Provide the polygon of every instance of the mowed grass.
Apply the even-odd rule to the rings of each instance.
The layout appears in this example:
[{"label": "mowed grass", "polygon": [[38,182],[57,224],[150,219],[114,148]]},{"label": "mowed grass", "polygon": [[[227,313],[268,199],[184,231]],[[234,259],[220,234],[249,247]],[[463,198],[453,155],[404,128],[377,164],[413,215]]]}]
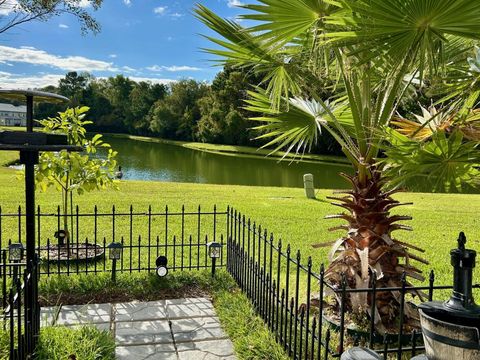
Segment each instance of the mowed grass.
[{"label": "mowed grass", "polygon": [[19,153],[15,151],[0,151],[0,166],[7,166],[15,162],[19,159]]},{"label": "mowed grass", "polygon": [[[149,182],[133,181],[120,181],[120,190],[108,190],[74,197],[81,210],[91,210],[96,203],[101,211],[109,212],[115,204],[117,212],[127,212],[130,205],[145,212],[151,204],[153,211],[163,211],[167,204],[170,212],[179,212],[184,205],[186,211],[197,211],[199,204],[205,210],[212,210],[215,204],[220,212],[230,205],[249,218],[275,234],[276,243],[281,237],[284,251],[290,243],[293,257],[299,249],[304,263],[308,257],[312,257],[314,271],[318,271],[321,263],[328,264],[327,254],[330,247],[315,249],[311,245],[331,241],[341,236],[341,232],[331,233],[328,228],[341,222],[323,219],[325,215],[341,212],[338,208],[331,205],[326,198],[333,191],[320,189],[315,200],[307,200],[302,189]],[[480,195],[402,193],[394,196],[400,201],[414,203],[397,209],[398,214],[413,216],[414,220],[406,223],[414,227],[414,232],[397,231],[396,238],[426,249],[423,257],[430,261],[429,265],[418,264],[427,277],[430,269],[436,270],[436,284],[451,284],[452,278],[449,251],[456,246],[456,241],[459,231],[465,231],[468,238],[468,247],[479,250],[479,228]],[[259,318],[254,313],[245,296],[233,286],[228,288],[210,288],[218,314],[228,333],[234,341],[236,351],[240,358],[251,359],[280,359],[284,357],[278,347],[273,350],[274,341]],[[105,290],[109,277],[107,273],[101,277],[85,276],[84,280],[77,283],[76,277],[71,277],[72,284],[66,277],[46,279],[41,287],[43,296],[54,296],[62,292],[95,293],[95,287]],[[24,191],[22,181],[18,180],[16,170],[0,169],[0,203],[3,213],[14,213],[20,205],[24,205]],[[37,192],[37,202],[42,208],[42,212],[55,212],[61,198],[60,193],[51,190],[46,193]],[[16,232],[16,223],[12,220],[8,226],[4,222],[2,231],[14,236]],[[128,285],[128,281],[138,278],[128,274],[119,274],[120,283],[126,279],[123,289],[136,288]],[[140,281],[133,296],[139,298],[150,287]],[[106,225],[98,231],[106,238],[111,239],[111,229]],[[305,277],[301,276],[300,282],[301,302],[305,299]],[[172,234],[178,234],[179,221],[171,219]],[[146,223],[144,219],[135,226],[139,232],[145,233]],[[117,236],[127,230],[117,219]],[[285,266],[283,261],[281,269],[283,286],[286,280],[284,276]],[[218,231],[225,233],[224,223],[218,223]],[[187,221],[189,229],[195,229],[196,223]],[[169,276],[166,280],[175,285],[178,281]],[[210,218],[205,220],[207,228],[213,226]],[[228,276],[222,276],[222,282],[229,283]],[[477,271],[473,280],[478,283],[479,276]],[[185,273],[186,278],[195,277],[192,273]],[[159,221],[158,230],[164,225]],[[290,281],[296,275],[292,271]],[[83,227],[92,227],[87,222]],[[62,285],[63,280],[67,286]]]},{"label": "mowed grass", "polygon": [[[92,211],[94,204],[98,205],[100,211],[111,211],[112,205],[116,206],[116,212],[127,212],[131,204],[145,212],[151,204],[154,211],[163,211],[168,204],[169,211],[180,211],[184,204],[186,211],[196,211],[200,204],[204,210],[212,209],[215,204],[220,211],[229,205],[274,234],[276,239],[282,239],[284,246],[290,243],[293,253],[300,249],[303,259],[312,256],[314,269],[318,269],[321,263],[327,263],[328,247],[313,250],[312,245],[331,241],[341,236],[341,232],[329,233],[328,228],[341,222],[334,220],[325,220],[323,216],[340,212],[340,209],[333,206],[325,198],[333,192],[329,190],[320,190],[317,195],[318,200],[309,200],[305,198],[303,189],[171,183],[131,181],[123,181],[119,184],[120,190],[108,190],[101,192],[94,192],[74,197],[81,210]],[[435,270],[437,281],[444,284],[451,284],[451,267],[449,261],[449,250],[455,246],[459,231],[466,231],[469,247],[480,251],[479,232],[480,195],[402,193],[394,196],[400,201],[414,203],[397,209],[398,214],[413,215],[413,221],[405,222],[414,227],[414,232],[399,231],[395,234],[397,238],[425,249],[423,257],[430,261],[430,265],[419,265],[424,271]],[[15,213],[19,205],[24,205],[24,192],[23,183],[17,179],[17,172],[9,169],[0,169],[0,202],[3,213]],[[37,192],[37,204],[41,205],[43,212],[54,212],[61,199],[60,193],[51,190],[46,193]],[[8,230],[5,223],[3,231],[11,231],[10,237],[17,231],[13,222]],[[104,236],[110,237],[111,230],[106,227]],[[219,229],[225,225],[219,224]]]}]

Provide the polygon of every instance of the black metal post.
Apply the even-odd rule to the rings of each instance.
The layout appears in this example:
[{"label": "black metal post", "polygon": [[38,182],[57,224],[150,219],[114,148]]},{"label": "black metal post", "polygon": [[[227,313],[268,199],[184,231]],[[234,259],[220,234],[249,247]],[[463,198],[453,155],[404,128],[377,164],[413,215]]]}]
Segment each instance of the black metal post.
[{"label": "black metal post", "polygon": [[117,261],[118,260],[114,259],[112,261],[112,272],[111,279],[114,284],[116,281],[116,269]]},{"label": "black metal post", "polygon": [[216,263],[216,258],[212,258],[212,270],[211,268],[212,274],[212,278],[215,277]]},{"label": "black metal post", "polygon": [[31,95],[26,95],[26,105],[27,109],[26,118],[27,132],[33,132],[33,96]]},{"label": "black metal post", "polygon": [[[25,183],[26,205],[26,254],[27,264],[35,264],[35,255],[36,251],[35,246],[35,180],[34,167],[38,162],[38,151],[20,151],[20,162],[25,165]],[[34,295],[38,293],[37,289],[38,285],[37,281],[29,281],[25,288],[26,296],[26,310],[27,321],[31,324],[38,323],[40,314],[35,314],[34,309],[36,307],[38,300]],[[35,338],[33,343],[36,343]]]}]

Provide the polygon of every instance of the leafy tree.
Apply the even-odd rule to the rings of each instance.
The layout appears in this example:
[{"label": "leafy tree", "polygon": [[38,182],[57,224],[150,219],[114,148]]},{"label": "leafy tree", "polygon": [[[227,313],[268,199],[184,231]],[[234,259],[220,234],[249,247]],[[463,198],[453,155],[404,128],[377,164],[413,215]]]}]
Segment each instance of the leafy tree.
[{"label": "leafy tree", "polygon": [[89,73],[80,74],[80,75],[76,72],[70,72],[66,74],[65,78],[59,80],[58,88],[58,92],[62,95],[67,96],[70,100],[70,106],[78,106],[78,102],[81,102],[81,95],[82,91],[86,89],[89,79]]},{"label": "leafy tree", "polygon": [[101,91],[96,81],[92,80],[88,85],[81,93],[82,104],[89,107],[89,118],[92,119],[92,124],[86,126],[88,131],[108,130],[108,126],[112,121],[113,107],[108,99]]},{"label": "leafy tree", "polygon": [[105,97],[109,100],[113,110],[111,116],[114,123],[112,124],[116,130],[121,130],[134,128],[130,122],[131,118],[132,118],[128,98],[134,86],[134,82],[122,75],[118,75],[114,77],[110,77],[104,81],[100,82],[102,85],[101,90]]},{"label": "leafy tree", "polygon": [[[84,193],[109,187],[115,187],[116,152],[109,145],[101,140],[102,135],[96,134],[90,140],[86,136],[85,126],[92,123],[85,118],[88,107],[68,108],[65,112],[59,113],[57,117],[38,121],[43,127],[43,131],[50,133],[66,135],[70,145],[82,146],[86,150],[82,153],[64,151],[56,152],[43,152],[40,157],[38,166],[36,168],[36,186],[45,191],[49,187],[53,187],[62,192],[63,227],[67,234],[67,247],[69,246],[68,237],[68,216],[69,206],[72,207],[72,194],[75,192],[80,195]],[[94,156],[101,147],[107,150],[106,159]]]},{"label": "leafy tree", "polygon": [[183,80],[172,84],[170,94],[162,100],[157,101],[152,109],[150,119],[150,130],[163,136],[169,138],[174,138],[189,141],[194,139],[198,120],[200,117],[200,109],[198,105],[198,100],[206,94],[207,88],[205,84],[199,83],[193,80]]},{"label": "leafy tree", "polygon": [[199,104],[201,117],[198,123],[198,128],[197,137],[201,142],[222,143],[237,145],[245,144],[248,140],[247,121],[248,113],[242,109],[244,105],[243,101],[246,99],[246,93],[250,86],[248,77],[242,71],[235,71],[227,67],[216,76],[206,95],[199,100]]},{"label": "leafy tree", "polygon": [[131,120],[130,118],[128,122],[130,125],[131,131],[143,133],[148,131],[147,115],[155,102],[164,98],[167,93],[167,89],[165,85],[161,84],[153,84],[146,82],[135,83],[135,84],[129,95]]},{"label": "leafy tree", "polygon": [[[378,287],[401,287],[403,276],[423,280],[421,272],[410,261],[427,262],[412,252],[415,248],[395,238],[393,231],[409,228],[397,222],[411,217],[390,215],[390,210],[400,205],[385,185],[388,180],[378,159],[386,138],[387,128],[401,101],[418,87],[431,83],[442,83],[446,79],[455,85],[466,76],[448,65],[455,60],[466,63],[466,54],[474,48],[472,42],[480,38],[480,6],[469,0],[389,0],[351,0],[329,1],[307,0],[259,0],[257,4],[244,6],[249,12],[241,17],[253,25],[244,28],[237,23],[223,19],[202,5],[196,7],[197,17],[224,39],[209,38],[222,48],[209,50],[230,66],[252,69],[262,80],[262,86],[249,93],[248,110],[265,114],[255,118],[264,123],[256,128],[263,132],[261,139],[269,139],[265,146],[302,153],[309,150],[323,133],[328,132],[340,145],[356,172],[354,176],[344,176],[353,187],[342,197],[331,198],[347,212],[330,217],[348,222],[332,229],[347,231],[334,245],[330,255],[331,263],[324,276],[332,285],[339,288],[344,280],[351,288],[366,288],[369,282],[369,271],[375,272]],[[382,331],[398,317],[400,298],[396,292],[382,292],[377,295],[375,312],[377,330]],[[346,310],[363,315],[368,314],[372,299],[365,293],[347,297]],[[412,168],[421,170],[432,157],[418,156]],[[455,171],[450,161],[436,161],[436,165]],[[407,322],[417,315],[407,306],[405,315]],[[335,86],[327,92],[318,92],[322,85],[331,83]],[[461,181],[463,176],[456,174],[448,177]],[[468,157],[463,156],[456,159],[464,164]],[[455,135],[451,141],[458,145]],[[395,146],[404,146],[398,141]],[[434,140],[430,146],[437,146]]]},{"label": "leafy tree", "polygon": [[82,32],[86,33],[90,31],[96,33],[100,31],[100,26],[96,20],[91,16],[85,5],[85,1],[92,7],[94,11],[99,9],[102,4],[103,0],[4,0],[0,0],[0,8],[2,15],[0,15],[0,34],[8,31],[15,27],[31,21],[46,21],[53,17],[65,14],[70,14],[77,18],[80,24]]}]

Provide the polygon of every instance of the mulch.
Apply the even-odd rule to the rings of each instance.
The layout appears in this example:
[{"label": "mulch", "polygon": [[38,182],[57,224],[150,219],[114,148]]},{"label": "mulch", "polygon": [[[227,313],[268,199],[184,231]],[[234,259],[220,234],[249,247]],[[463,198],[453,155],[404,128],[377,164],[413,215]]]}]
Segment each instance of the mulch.
[{"label": "mulch", "polygon": [[111,303],[128,302],[136,300],[141,301],[151,301],[169,299],[195,297],[210,297],[210,294],[206,290],[196,286],[185,286],[178,289],[162,289],[157,292],[159,293],[137,295],[121,289],[118,289],[85,294],[75,293],[74,292],[68,293],[53,294],[46,296],[40,296],[39,301],[41,306],[55,306],[60,304],[65,305],[78,305],[92,303]]}]

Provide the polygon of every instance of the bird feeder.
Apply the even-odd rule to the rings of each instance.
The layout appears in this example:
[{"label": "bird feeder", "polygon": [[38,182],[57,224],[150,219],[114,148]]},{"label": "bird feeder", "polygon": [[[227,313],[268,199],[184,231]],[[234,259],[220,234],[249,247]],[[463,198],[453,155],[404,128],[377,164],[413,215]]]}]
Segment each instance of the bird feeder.
[{"label": "bird feeder", "polygon": [[[26,210],[26,256],[27,264],[34,264],[36,260],[35,235],[35,177],[34,168],[39,159],[39,153],[43,151],[59,151],[63,150],[72,151],[83,151],[81,147],[68,145],[68,140],[66,136],[48,134],[37,132],[33,132],[33,108],[34,102],[46,102],[55,103],[68,101],[68,98],[55,94],[37,91],[25,90],[0,90],[0,97],[5,99],[26,101],[27,112],[26,121],[26,132],[18,131],[0,131],[0,151],[20,151],[20,162],[25,165],[25,188]],[[40,312],[32,310],[35,308],[39,309],[38,298],[38,281],[29,281],[26,290],[29,294],[36,294],[36,296],[30,296],[25,306],[25,313],[26,321],[39,327],[40,321]]]}]

